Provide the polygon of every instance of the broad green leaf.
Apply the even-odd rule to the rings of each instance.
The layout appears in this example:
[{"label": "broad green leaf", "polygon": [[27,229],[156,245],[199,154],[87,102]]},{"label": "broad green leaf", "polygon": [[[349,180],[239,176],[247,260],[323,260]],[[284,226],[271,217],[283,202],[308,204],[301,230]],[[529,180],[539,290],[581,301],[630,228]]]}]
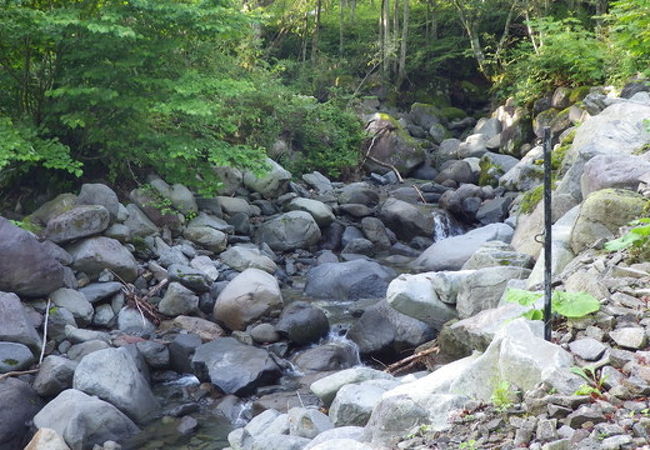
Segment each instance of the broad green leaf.
[{"label": "broad green leaf", "polygon": [[518,289],[513,288],[509,288],[506,293],[505,297],[505,301],[512,303],[517,303],[523,306],[530,306],[534,304],[542,295],[539,293]]},{"label": "broad green leaf", "polygon": [[521,315],[521,316],[530,320],[543,320],[544,316],[543,312],[541,310],[537,309],[532,309]]},{"label": "broad green leaf", "polygon": [[552,299],[552,305],[554,312],[563,316],[570,318],[580,318],[597,311],[600,309],[600,304],[598,300],[589,294],[584,292],[575,293],[560,291],[554,291]]}]

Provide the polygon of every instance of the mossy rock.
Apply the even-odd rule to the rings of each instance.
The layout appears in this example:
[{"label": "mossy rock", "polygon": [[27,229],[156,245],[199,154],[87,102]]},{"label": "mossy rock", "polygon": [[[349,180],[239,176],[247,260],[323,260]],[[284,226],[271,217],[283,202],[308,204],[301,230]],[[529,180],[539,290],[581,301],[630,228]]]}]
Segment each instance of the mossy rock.
[{"label": "mossy rock", "polygon": [[571,246],[575,254],[589,247],[600,239],[613,239],[621,227],[642,216],[650,201],[635,192],[622,189],[602,189],[589,195],[582,206],[571,236]]},{"label": "mossy rock", "polygon": [[577,103],[581,101],[588,95],[590,91],[590,87],[586,86],[581,86],[575,88],[570,92],[569,97],[570,102],[573,104]]},{"label": "mossy rock", "polygon": [[441,116],[449,122],[451,122],[455,120],[459,120],[467,117],[466,112],[459,108],[450,106],[450,107],[441,108],[440,112]]},{"label": "mossy rock", "polygon": [[519,207],[519,212],[522,214],[529,214],[533,212],[537,205],[541,202],[543,195],[544,188],[543,184],[542,184],[525,192],[521,200]]}]

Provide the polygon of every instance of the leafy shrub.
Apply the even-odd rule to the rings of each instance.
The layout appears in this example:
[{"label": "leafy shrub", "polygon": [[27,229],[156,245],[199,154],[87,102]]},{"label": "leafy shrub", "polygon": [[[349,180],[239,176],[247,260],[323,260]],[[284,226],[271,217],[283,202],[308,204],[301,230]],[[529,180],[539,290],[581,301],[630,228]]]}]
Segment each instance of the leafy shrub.
[{"label": "leafy shrub", "polygon": [[607,242],[604,247],[606,250],[611,252],[628,249],[630,253],[631,260],[636,261],[645,261],[650,259],[650,218],[641,218],[630,223],[631,229],[620,238]]},{"label": "leafy shrub", "polygon": [[[601,308],[599,301],[589,294],[582,292],[575,293],[560,291],[554,291],[552,297],[552,311],[564,317],[571,318],[580,318],[597,311]],[[506,291],[505,301],[513,303],[517,303],[523,306],[533,306],[544,294],[511,288]],[[542,320],[543,314],[540,309],[532,308],[523,315],[531,320]]]},{"label": "leafy shrub", "polygon": [[613,46],[611,65],[614,77],[622,78],[642,72],[650,76],[650,0],[618,0],[613,2],[610,13],[607,17],[610,27]]}]

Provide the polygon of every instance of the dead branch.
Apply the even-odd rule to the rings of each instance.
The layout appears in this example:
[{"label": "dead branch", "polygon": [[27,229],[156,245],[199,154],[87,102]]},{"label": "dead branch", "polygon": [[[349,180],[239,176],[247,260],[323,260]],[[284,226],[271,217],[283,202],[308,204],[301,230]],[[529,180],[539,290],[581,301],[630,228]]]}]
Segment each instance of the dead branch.
[{"label": "dead branch", "polygon": [[166,278],[153,287],[142,297],[137,295],[134,285],[127,283],[117,274],[111,271],[115,276],[123,285],[121,289],[127,300],[127,306],[138,310],[143,320],[143,325],[147,319],[157,326],[160,324],[162,316],[158,311],[155,305],[151,304],[148,300],[163,288],[168,282],[170,281]]},{"label": "dead branch", "polygon": [[49,298],[48,298],[45,315],[44,324],[43,339],[41,351],[38,365],[40,366],[44,358],[46,343],[47,341],[48,325],[50,310],[51,299]]},{"label": "dead branch", "polygon": [[37,368],[28,370],[20,371],[13,371],[0,375],[0,381],[4,380],[3,379],[15,376],[19,376],[29,374],[37,373],[40,369],[41,368]]},{"label": "dead branch", "polygon": [[423,359],[427,356],[435,353],[435,354],[439,353],[439,346],[434,346],[430,348],[422,351],[421,351],[403,359],[392,364],[387,367],[385,371],[391,374],[394,374],[408,370],[414,366],[419,363],[423,363]]}]

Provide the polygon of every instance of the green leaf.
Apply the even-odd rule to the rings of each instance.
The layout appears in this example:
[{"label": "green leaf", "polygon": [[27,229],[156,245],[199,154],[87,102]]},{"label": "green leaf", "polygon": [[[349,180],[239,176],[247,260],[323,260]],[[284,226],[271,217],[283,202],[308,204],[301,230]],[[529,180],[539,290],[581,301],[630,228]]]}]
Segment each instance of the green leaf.
[{"label": "green leaf", "polygon": [[543,311],[539,309],[532,309],[521,315],[521,316],[530,320],[543,320],[544,316]]},{"label": "green leaf", "polygon": [[506,293],[505,297],[505,301],[512,303],[517,303],[523,306],[530,306],[534,304],[540,297],[541,299],[542,294],[514,288],[509,288]]},{"label": "green leaf", "polygon": [[600,302],[588,293],[582,292],[576,293],[560,291],[554,291],[552,299],[552,305],[554,312],[569,318],[580,318],[597,311],[600,309]]}]

